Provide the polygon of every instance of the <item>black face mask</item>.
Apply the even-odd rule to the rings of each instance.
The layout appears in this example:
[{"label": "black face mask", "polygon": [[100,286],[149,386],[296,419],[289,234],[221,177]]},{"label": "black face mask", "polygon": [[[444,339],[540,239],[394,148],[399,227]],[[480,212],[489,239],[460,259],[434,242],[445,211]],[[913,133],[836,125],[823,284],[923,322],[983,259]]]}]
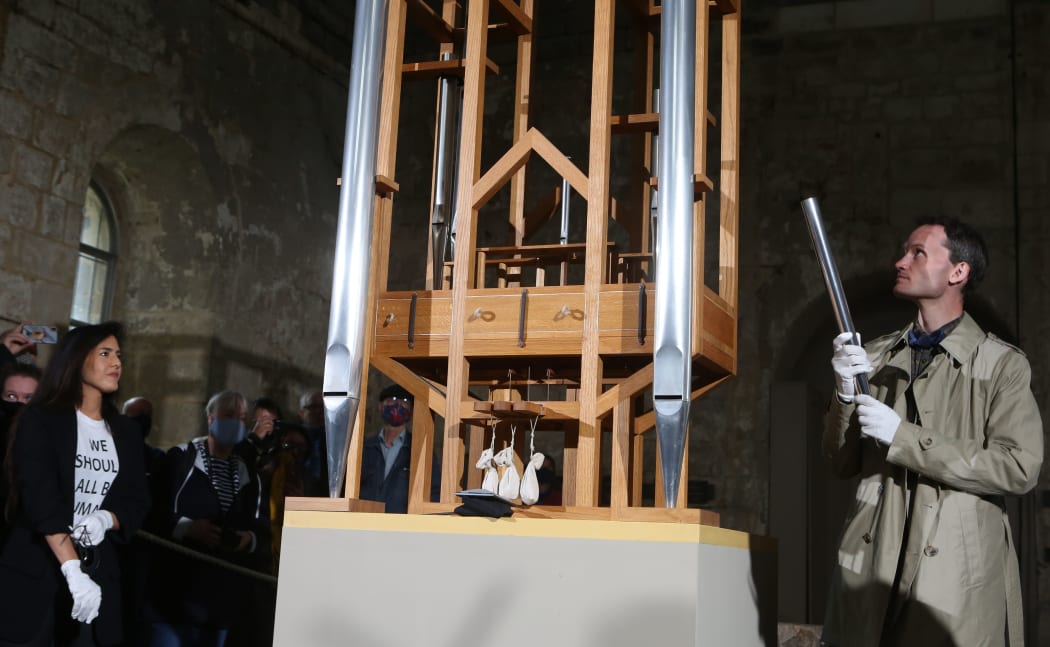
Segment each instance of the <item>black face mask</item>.
[{"label": "black face mask", "polygon": [[0,414],[8,420],[13,419],[21,410],[25,406],[22,402],[0,401]]},{"label": "black face mask", "polygon": [[148,436],[151,430],[152,420],[150,415],[141,415],[130,418],[140,426],[140,430],[144,439]]}]

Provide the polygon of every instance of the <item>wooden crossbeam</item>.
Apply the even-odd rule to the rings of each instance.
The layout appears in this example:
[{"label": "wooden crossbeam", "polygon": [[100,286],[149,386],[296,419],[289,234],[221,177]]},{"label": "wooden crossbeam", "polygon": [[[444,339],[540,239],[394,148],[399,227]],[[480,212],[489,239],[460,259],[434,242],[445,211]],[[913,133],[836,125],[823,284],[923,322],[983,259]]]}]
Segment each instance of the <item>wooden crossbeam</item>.
[{"label": "wooden crossbeam", "polygon": [[407,0],[408,15],[422,28],[440,43],[455,43],[458,39],[456,32],[452,26],[430,8],[424,0]]},{"label": "wooden crossbeam", "polygon": [[[511,409],[494,410],[494,405],[499,403],[485,401],[468,401],[463,403],[463,411],[462,420],[475,423],[490,420],[495,417],[512,417],[531,418],[541,414],[546,421],[577,421],[579,416],[579,403],[564,401],[513,401]],[[516,411],[512,406],[521,406]],[[507,411],[513,412],[508,415]]]},{"label": "wooden crossbeam", "polygon": [[[648,113],[642,113],[622,115],[612,115],[610,123],[612,128],[612,132],[618,134],[625,133],[648,132],[658,133],[659,127],[659,113],[653,112]],[[708,124],[712,126],[717,126],[717,118],[709,111],[705,111],[705,117]]]},{"label": "wooden crossbeam", "polygon": [[515,35],[520,36],[532,33],[532,17],[527,14],[521,7],[512,0],[495,0],[493,7],[501,14],[509,20],[508,26]]},{"label": "wooden crossbeam", "polygon": [[388,357],[373,355],[371,364],[376,369],[410,392],[415,399],[415,407],[422,405],[440,414],[444,413],[446,405],[445,396],[437,391],[432,384],[419,376],[399,362]]},{"label": "wooden crossbeam", "polygon": [[[464,78],[465,59],[447,59],[449,60],[428,61],[412,63],[407,63],[402,66],[402,76],[407,80],[418,80],[435,79],[441,77],[451,77]],[[486,59],[486,69],[489,74],[499,74],[499,67],[490,59]]]},{"label": "wooden crossbeam", "polygon": [[[704,193],[713,191],[714,187],[712,180],[708,177],[694,174],[693,178],[694,192],[694,199],[698,198]],[[658,178],[653,176],[650,180],[650,185],[654,190],[658,188]]]},{"label": "wooden crossbeam", "polygon": [[528,135],[534,151],[538,154],[562,177],[568,180],[570,184],[575,191],[589,200],[589,181],[582,171],[537,129],[533,127],[529,130]]}]

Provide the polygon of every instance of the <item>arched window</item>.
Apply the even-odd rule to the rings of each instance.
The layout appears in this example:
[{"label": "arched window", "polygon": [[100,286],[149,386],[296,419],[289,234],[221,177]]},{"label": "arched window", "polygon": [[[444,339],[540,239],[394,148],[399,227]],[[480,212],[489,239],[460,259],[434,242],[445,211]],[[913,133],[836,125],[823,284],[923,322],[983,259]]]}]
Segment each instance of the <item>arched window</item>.
[{"label": "arched window", "polygon": [[116,226],[114,214],[111,204],[100,187],[93,181],[89,186],[84,205],[78,261],[71,312],[71,325],[97,324],[109,317],[115,273],[116,255]]}]

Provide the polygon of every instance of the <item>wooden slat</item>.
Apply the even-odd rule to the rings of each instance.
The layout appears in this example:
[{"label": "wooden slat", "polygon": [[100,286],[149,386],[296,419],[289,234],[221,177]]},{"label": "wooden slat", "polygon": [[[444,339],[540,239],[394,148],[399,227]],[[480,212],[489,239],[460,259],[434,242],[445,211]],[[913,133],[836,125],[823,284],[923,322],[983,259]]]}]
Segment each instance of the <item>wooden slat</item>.
[{"label": "wooden slat", "polygon": [[[694,199],[698,198],[703,194],[714,190],[714,186],[712,180],[705,176],[694,175],[693,177],[694,193]],[[650,180],[650,184],[654,190],[658,190],[659,177],[652,177]]]},{"label": "wooden slat", "polygon": [[539,131],[534,127],[529,129],[529,136],[531,140],[533,150],[538,154],[562,177],[568,180],[573,189],[584,197],[589,195],[588,179],[579,168]]},{"label": "wooden slat", "polygon": [[630,397],[616,403],[613,412],[611,443],[610,498],[610,508],[624,508],[629,506],[629,489],[631,470],[631,445],[632,441],[631,428],[632,418],[631,407],[632,401]]},{"label": "wooden slat", "polygon": [[383,73],[380,92],[380,108],[377,140],[376,175],[390,179],[395,178],[398,127],[400,111],[401,83],[401,65],[404,57],[405,5],[402,1],[390,3],[388,12],[385,38],[386,46],[383,63]]},{"label": "wooden slat", "polygon": [[[509,178],[525,165],[532,152],[531,140],[527,135],[514,144],[507,151],[473,186],[471,205],[475,210],[482,206],[505,185]],[[457,250],[459,245],[457,239]]]},{"label": "wooden slat", "polygon": [[391,178],[383,175],[376,175],[376,193],[383,196],[390,195],[399,191],[400,188],[398,183]]},{"label": "wooden slat", "polygon": [[456,34],[451,24],[445,20],[431,9],[424,0],[407,0],[407,7],[408,13],[416,23],[440,43],[452,43],[456,41]]},{"label": "wooden slat", "polygon": [[407,512],[416,513],[422,503],[429,501],[432,481],[434,434],[435,428],[433,414],[429,409],[417,409],[413,406],[412,429],[412,439],[410,457],[408,505]]},{"label": "wooden slat", "polygon": [[292,511],[350,512],[360,512],[381,513],[385,511],[385,504],[381,502],[351,498],[297,497],[285,497],[285,511]]},{"label": "wooden slat", "polygon": [[607,243],[611,138],[610,122],[612,99],[612,75],[616,0],[595,0],[590,122],[587,189],[579,192],[587,198],[587,254],[585,265],[584,327],[581,363],[580,404],[580,421],[576,460],[576,491],[567,494],[566,503],[591,507],[597,504],[601,455],[601,431],[596,409],[603,373],[603,362],[599,352],[599,312],[601,287],[607,276],[605,247]]},{"label": "wooden slat", "polygon": [[[477,210],[472,199],[474,187],[480,175],[481,145],[485,84],[485,61],[487,57],[487,33],[489,6],[488,0],[476,0],[467,6],[465,53],[467,58],[465,72],[459,155],[458,186],[455,207],[457,215],[457,240],[452,279],[452,321],[463,321],[466,317],[466,295],[474,275],[474,262],[477,228]],[[464,429],[461,423],[463,401],[467,400],[470,364],[465,352],[463,332],[458,326],[451,329],[448,350],[448,383],[442,463],[441,502],[451,505],[463,471]]]},{"label": "wooden slat", "polygon": [[[708,109],[708,68],[710,51],[709,34],[709,17],[707,12],[697,11],[695,15],[695,33],[696,37],[694,75],[694,115],[707,115],[713,120]],[[695,124],[694,131],[694,175],[703,178],[708,177],[707,166],[707,128],[702,124]],[[703,211],[699,213],[701,222],[703,221]],[[701,249],[703,248],[701,236]]]},{"label": "wooden slat", "polygon": [[[530,113],[529,106],[531,91],[533,52],[530,18],[527,32],[520,34],[517,40],[517,65],[515,81],[513,127],[513,143],[519,141],[526,136],[529,126]],[[526,219],[525,208],[526,190],[525,181],[526,177],[524,166],[512,176],[510,190],[510,209],[509,223],[516,244],[522,244],[526,238]],[[520,10],[527,18],[533,14],[533,0],[522,0]]]},{"label": "wooden slat", "polygon": [[500,14],[508,19],[510,28],[516,35],[521,36],[531,34],[532,30],[532,21],[531,12],[528,12],[512,0],[495,0],[496,13]]},{"label": "wooden slat", "polygon": [[620,402],[624,401],[652,385],[654,366],[650,364],[623,381],[604,392],[598,399],[596,408],[598,416],[603,416]]},{"label": "wooden slat", "polygon": [[[542,407],[544,421],[556,421],[579,420],[579,403],[563,401],[530,401],[530,403]],[[492,412],[492,403],[485,401],[474,401],[470,403],[464,402],[464,418],[475,422],[489,420],[496,416]],[[476,410],[470,414],[466,413],[470,410],[468,404]]]},{"label": "wooden slat", "polygon": [[[740,71],[740,13],[724,16],[722,23],[722,102],[720,198],[719,293],[735,312],[738,302],[738,241],[740,156],[739,151]],[[734,339],[737,330],[734,325]]]},{"label": "wooden slat", "polygon": [[[523,518],[539,518],[581,520],[644,522],[651,523],[685,523],[715,527],[719,527],[720,517],[717,512],[697,508],[674,509],[639,507],[615,509],[604,507],[567,506],[518,506],[513,508],[513,516]],[[462,502],[458,499],[450,503],[431,503],[420,506],[420,514],[449,514]]]},{"label": "wooden slat", "polygon": [[[406,63],[402,65],[402,76],[412,81],[450,77],[463,78],[464,74],[465,63],[464,59],[447,59],[449,60],[427,61],[412,63]],[[499,74],[499,67],[490,59],[486,59],[486,68],[489,74]]]},{"label": "wooden slat", "polygon": [[723,15],[735,14],[739,12],[739,0],[709,0],[709,6],[715,8]]},{"label": "wooden slat", "polygon": [[[653,112],[637,113],[622,115],[613,115],[611,118],[612,132],[618,134],[643,132],[658,133],[659,127],[659,113]],[[708,109],[697,112],[705,114],[706,122],[712,126],[717,125],[717,119]]]},{"label": "wooden slat", "polygon": [[614,133],[654,132],[658,131],[659,113],[642,113],[640,114],[613,115],[610,120],[612,131]]},{"label": "wooden slat", "polygon": [[414,398],[414,410],[422,408],[443,414],[446,407],[446,399],[442,394],[435,390],[431,384],[418,376],[402,364],[388,357],[373,356],[372,366],[411,393]]},{"label": "wooden slat", "polygon": [[645,468],[644,458],[645,454],[645,437],[641,434],[634,433],[631,441],[632,449],[632,459],[630,481],[630,491],[629,498],[631,506],[636,506],[640,507],[642,504],[642,487]]}]

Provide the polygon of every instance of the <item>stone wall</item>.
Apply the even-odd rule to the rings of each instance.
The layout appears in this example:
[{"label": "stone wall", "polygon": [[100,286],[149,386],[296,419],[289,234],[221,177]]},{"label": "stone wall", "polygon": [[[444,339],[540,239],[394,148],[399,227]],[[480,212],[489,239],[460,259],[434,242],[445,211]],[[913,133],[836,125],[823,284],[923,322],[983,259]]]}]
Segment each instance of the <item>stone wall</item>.
[{"label": "stone wall", "polygon": [[91,178],[98,182],[115,206],[118,231],[117,283],[111,315],[129,326],[127,370],[120,395],[146,395],[157,402],[158,441],[163,446],[202,432],[202,405],[210,393],[225,387],[241,389],[249,398],[269,393],[290,406],[300,390],[317,388],[323,356],[338,189],[335,183],[341,161],[351,16],[341,2],[303,14],[294,3],[205,2],[151,3],[129,0],[37,0],[15,3],[7,20],[0,81],[0,266],[5,281],[0,317],[68,323],[84,196]]}]

